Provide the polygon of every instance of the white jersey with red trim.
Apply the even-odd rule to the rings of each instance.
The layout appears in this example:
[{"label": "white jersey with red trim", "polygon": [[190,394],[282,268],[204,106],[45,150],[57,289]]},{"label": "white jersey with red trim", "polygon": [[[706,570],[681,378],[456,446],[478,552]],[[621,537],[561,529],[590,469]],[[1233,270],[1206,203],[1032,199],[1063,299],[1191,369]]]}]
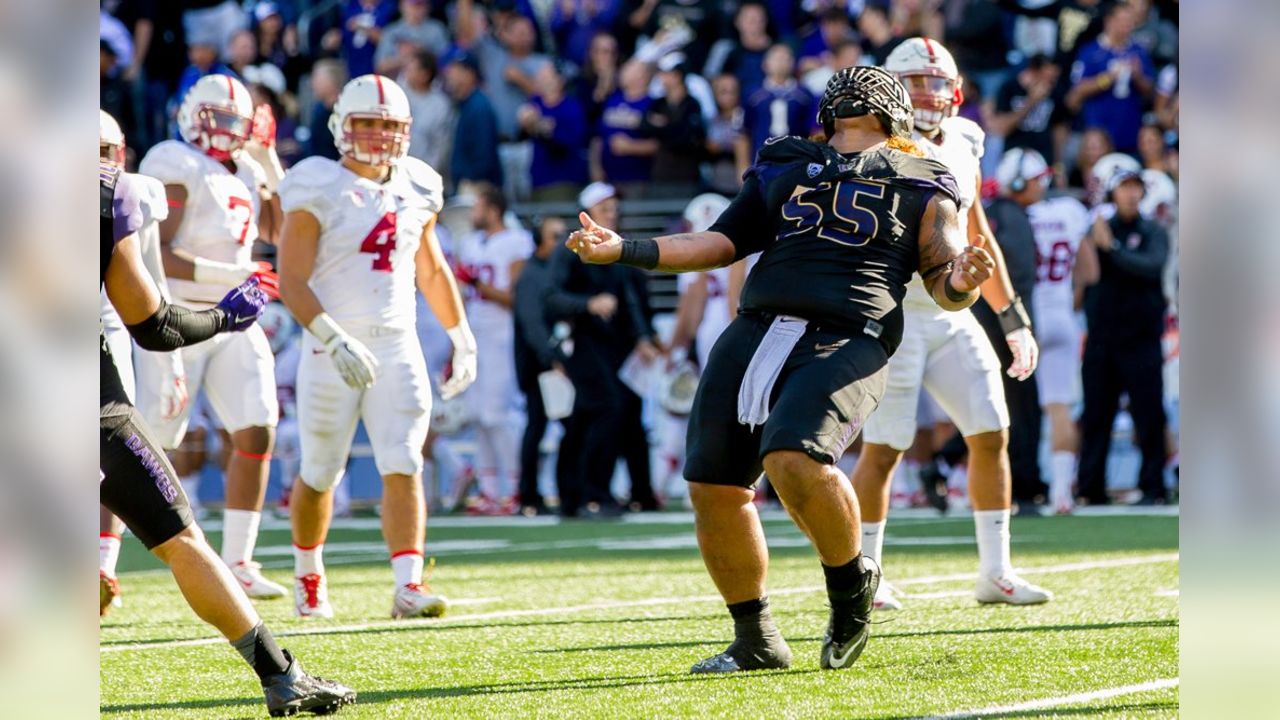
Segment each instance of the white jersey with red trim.
[{"label": "white jersey with red trim", "polygon": [[711,348],[732,319],[729,313],[728,295],[730,272],[729,266],[698,273],[684,273],[677,275],[678,291],[682,296],[699,277],[706,277],[706,300],[701,321],[696,331],[696,348],[700,367],[704,367]]},{"label": "white jersey with red trim", "polygon": [[[227,263],[246,264],[251,261],[252,246],[259,233],[256,221],[260,210],[260,188],[265,186],[264,173],[261,167],[244,153],[236,157],[234,173],[196,147],[181,141],[167,140],[150,149],[140,164],[139,173],[158,179],[165,185],[180,185],[186,189],[187,197],[182,207],[183,219],[171,243],[172,249],[188,255]],[[232,287],[227,286],[170,278],[169,285],[174,298],[187,304],[217,303]]]},{"label": "white jersey with red trim", "polygon": [[[479,230],[463,235],[456,249],[456,260],[470,276],[501,291],[510,291],[512,287],[511,267],[514,263],[525,261],[533,254],[534,244],[530,233],[519,229],[506,228],[491,235]],[[474,287],[462,287],[466,304],[467,317],[473,329],[477,330],[511,325],[513,321],[510,309],[496,302],[482,298]]]},{"label": "white jersey with red trim", "polygon": [[[940,143],[916,134],[914,140],[926,156],[943,163],[956,179],[961,200],[958,216],[958,222],[961,236],[967,238],[968,211],[978,199],[977,188],[980,175],[980,161],[984,153],[985,133],[975,122],[962,117],[948,117],[940,123]],[[903,302],[904,308],[926,309],[931,312],[940,311],[924,286],[919,276],[915,275],[908,285],[906,295]]]},{"label": "white jersey with red trim", "polygon": [[1041,200],[1027,208],[1028,216],[1034,232],[1037,254],[1037,282],[1034,295],[1036,305],[1062,305],[1070,309],[1073,303],[1072,271],[1081,241],[1088,230],[1090,221],[1089,211],[1076,199],[1064,196]]},{"label": "white jersey with red trim", "polygon": [[421,244],[424,228],[443,206],[443,187],[440,175],[427,164],[408,156],[396,162],[385,184],[359,176],[333,160],[313,156],[299,163],[288,172],[278,188],[284,212],[306,211],[315,217],[321,228],[316,258],[309,285],[328,314],[344,328],[391,327],[413,329],[416,322],[415,256]]}]

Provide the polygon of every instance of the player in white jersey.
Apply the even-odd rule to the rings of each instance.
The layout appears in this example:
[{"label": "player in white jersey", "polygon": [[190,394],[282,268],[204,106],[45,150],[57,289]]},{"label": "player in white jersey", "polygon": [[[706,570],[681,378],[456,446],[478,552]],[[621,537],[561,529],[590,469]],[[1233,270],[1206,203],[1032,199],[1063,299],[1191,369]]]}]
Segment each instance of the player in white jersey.
[{"label": "player in white jersey", "polygon": [[[682,376],[693,371],[689,356],[691,348],[696,351],[696,368],[704,368],[711,348],[732,319],[729,294],[732,269],[734,265],[701,272],[684,273],[676,276],[679,295],[674,330],[666,363],[668,376],[664,381],[662,404],[666,411],[658,417],[659,465],[655,484],[659,494],[663,494],[671,479],[682,477],[688,411],[683,405],[692,405],[692,396],[682,393],[678,403],[682,412],[673,411],[667,398],[668,388],[682,388]],[[729,199],[715,193],[704,193],[692,199],[684,210],[683,218],[688,232],[705,232],[729,205]],[[745,265],[746,258],[738,264]]]},{"label": "player in white jersey", "polygon": [[[154,179],[139,175],[131,175],[132,183],[139,191],[144,218],[137,232],[143,263],[165,301],[170,301],[159,249],[159,224],[168,214],[163,185]],[[100,314],[104,332],[126,394],[132,400],[136,399],[135,366],[133,341],[106,294],[102,290]],[[115,574],[124,524],[103,507],[100,514],[100,614],[104,614],[113,603],[118,604],[120,588]],[[154,365],[155,371],[151,376],[161,378],[160,393],[165,414],[170,417],[179,413],[188,401],[180,353],[174,352],[150,352],[138,348],[136,363]],[[126,149],[124,134],[115,119],[100,109],[100,161],[123,169]]]},{"label": "player in white jersey", "polygon": [[1078,440],[1071,412],[1076,401],[1080,369],[1081,333],[1074,311],[1073,273],[1080,244],[1090,225],[1089,213],[1082,203],[1069,196],[1044,198],[1053,171],[1035,149],[1014,148],[1005,153],[996,172],[1002,193],[1026,209],[1035,239],[1037,256],[1037,279],[1032,302],[1040,351],[1039,365],[1035,375],[1040,402],[1050,420],[1050,501],[1057,513],[1070,513],[1073,506],[1072,485],[1075,477]]},{"label": "player in white jersey", "polygon": [[[1000,362],[983,329],[970,312],[942,313],[917,279],[909,283],[903,303],[905,322],[903,341],[890,361],[886,394],[868,420],[863,433],[864,443],[852,478],[862,507],[863,551],[880,563],[892,473],[915,437],[918,396],[923,386],[963,433],[968,450],[968,487],[974,514],[979,553],[979,575],[974,593],[978,602],[1035,603],[1046,602],[1052,595],[1016,576],[1010,560],[1009,529],[1012,478],[1007,451],[1009,418],[1000,373]],[[960,224],[971,244],[988,248],[996,263],[995,270],[982,287],[982,297],[997,313],[1013,357],[1009,375],[1024,381],[1035,370],[1037,350],[1027,314],[1013,291],[1003,259],[979,201],[983,133],[977,125],[954,114],[962,99],[958,68],[946,48],[926,38],[908,38],[886,58],[885,68],[897,76],[912,98],[916,142],[927,155],[945,164],[955,177],[961,193]],[[875,606],[885,609],[901,607],[888,583],[880,583]]]},{"label": "player in white jersey", "polygon": [[[254,105],[246,87],[231,76],[214,74],[200,79],[182,100],[177,119],[182,140],[167,140],[150,149],[140,164],[140,172],[163,181],[170,213],[160,227],[161,250],[173,298],[196,309],[210,306],[231,288],[256,274],[270,294],[275,292],[275,275],[267,264],[252,261],[253,243],[259,239],[274,243],[280,224],[280,208],[273,191],[278,178],[274,169],[273,128],[269,117],[255,128]],[[218,336],[210,341],[181,349],[191,395],[202,390],[219,421],[231,435],[232,455],[227,467],[222,556],[251,598],[284,597],[286,588],[265,578],[252,558],[265,494],[278,411],[271,351],[260,327],[255,325],[245,332]],[[190,404],[173,418],[165,418],[159,392],[161,384],[144,371],[140,376],[138,407],[169,451],[178,448],[189,424]]]},{"label": "player in white jersey", "polygon": [[290,505],[295,561],[295,612],[302,617],[332,617],[321,554],[333,509],[334,487],[343,474],[358,421],[363,419],[383,483],[382,522],[395,582],[391,617],[436,616],[445,612],[448,603],[423,582],[423,548],[426,520],[421,474],[431,403],[430,381],[416,331],[415,282],[454,343],[450,378],[441,387],[442,398],[454,397],[476,378],[476,347],[454,279],[436,241],[434,227],[444,199],[441,176],[423,162],[407,156],[411,120],[408,99],[394,81],[374,74],[352,79],[341,92],[329,123],[342,159],[308,158],[291,169],[279,188],[286,216],[280,252],[281,296],[299,323],[309,331],[304,337],[297,379],[297,407],[302,457],[300,482],[294,482]]},{"label": "player in white jersey", "polygon": [[522,229],[508,228],[504,223],[507,202],[500,188],[481,182],[475,189],[475,202],[471,211],[472,232],[461,236],[456,247],[457,278],[463,285],[468,320],[474,328],[479,348],[477,379],[465,398],[473,411],[477,444],[476,471],[481,494],[479,512],[483,514],[513,514],[519,509],[515,496],[519,464],[516,419],[512,413],[518,393],[514,361],[514,322],[511,311],[514,285],[524,264],[533,253],[534,245],[531,235]]}]

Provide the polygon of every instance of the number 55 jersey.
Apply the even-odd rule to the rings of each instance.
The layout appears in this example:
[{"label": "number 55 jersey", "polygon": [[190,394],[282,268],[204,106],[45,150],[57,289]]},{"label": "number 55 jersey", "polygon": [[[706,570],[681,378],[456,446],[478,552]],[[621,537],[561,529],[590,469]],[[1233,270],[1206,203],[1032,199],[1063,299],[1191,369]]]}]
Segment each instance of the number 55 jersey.
[{"label": "number 55 jersey", "polygon": [[289,171],[279,188],[283,212],[306,211],[317,219],[321,230],[310,286],[327,313],[350,333],[364,327],[414,328],[416,319],[415,260],[425,226],[444,204],[441,175],[424,163],[411,157],[401,158],[392,168],[390,179],[382,183],[359,176],[333,160],[313,156],[301,162]]}]

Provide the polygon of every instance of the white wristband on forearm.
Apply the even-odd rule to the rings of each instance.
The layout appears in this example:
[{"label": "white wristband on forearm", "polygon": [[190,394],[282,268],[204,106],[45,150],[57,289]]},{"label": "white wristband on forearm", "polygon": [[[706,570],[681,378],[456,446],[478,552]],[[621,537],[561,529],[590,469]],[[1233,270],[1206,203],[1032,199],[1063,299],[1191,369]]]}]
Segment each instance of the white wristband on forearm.
[{"label": "white wristband on forearm", "polygon": [[211,260],[199,257],[189,258],[194,266],[193,277],[196,282],[234,287],[241,283],[257,270],[257,265],[240,265]]},{"label": "white wristband on forearm", "polygon": [[327,345],[336,336],[343,333],[342,328],[326,313],[322,312],[313,319],[307,328],[321,343]]},{"label": "white wristband on forearm", "polygon": [[455,350],[475,351],[477,347],[476,341],[467,323],[464,321],[453,327],[445,330]]}]

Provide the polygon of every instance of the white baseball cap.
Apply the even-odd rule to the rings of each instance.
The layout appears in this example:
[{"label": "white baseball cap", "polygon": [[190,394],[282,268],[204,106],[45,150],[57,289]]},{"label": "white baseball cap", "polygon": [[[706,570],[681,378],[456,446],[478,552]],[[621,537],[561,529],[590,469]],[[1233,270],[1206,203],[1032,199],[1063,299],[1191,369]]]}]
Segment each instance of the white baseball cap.
[{"label": "white baseball cap", "polygon": [[617,196],[617,192],[614,186],[605,182],[593,182],[583,189],[578,196],[578,203],[581,208],[585,209],[589,209],[603,201]]},{"label": "white baseball cap", "polygon": [[997,168],[996,175],[997,182],[1002,190],[1017,192],[1029,182],[1033,180],[1045,179],[1052,173],[1042,154],[1033,149],[1016,147],[1005,152]]}]

